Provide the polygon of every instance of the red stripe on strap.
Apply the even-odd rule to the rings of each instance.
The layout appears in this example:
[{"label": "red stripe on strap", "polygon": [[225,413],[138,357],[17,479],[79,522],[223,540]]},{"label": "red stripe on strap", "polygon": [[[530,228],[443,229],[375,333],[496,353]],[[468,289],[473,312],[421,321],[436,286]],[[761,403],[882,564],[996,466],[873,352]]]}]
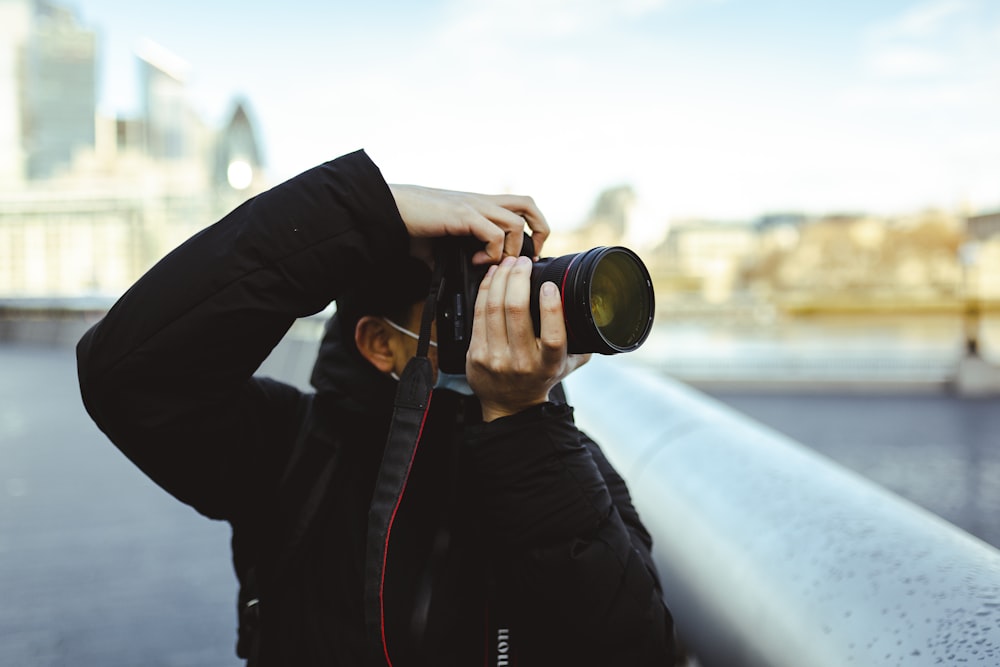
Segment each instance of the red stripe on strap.
[{"label": "red stripe on strap", "polygon": [[392,528],[395,519],[407,486],[409,477],[429,411],[433,390],[431,390],[423,415],[416,443],[405,473],[403,486],[397,499],[387,527],[381,576],[379,587],[380,627],[383,650],[387,666],[392,667],[387,645],[385,619],[384,594],[385,573],[387,566],[388,551]]}]

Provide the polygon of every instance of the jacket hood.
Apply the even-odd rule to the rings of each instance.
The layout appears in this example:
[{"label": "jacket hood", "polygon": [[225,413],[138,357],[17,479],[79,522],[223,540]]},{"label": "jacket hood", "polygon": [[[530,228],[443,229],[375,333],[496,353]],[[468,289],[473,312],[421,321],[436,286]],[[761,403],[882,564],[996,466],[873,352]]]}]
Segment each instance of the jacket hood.
[{"label": "jacket hood", "polygon": [[373,416],[384,416],[391,413],[398,382],[374,368],[360,353],[354,344],[353,331],[349,334],[336,313],[327,322],[310,381],[317,392],[327,400],[332,400],[344,409]]}]

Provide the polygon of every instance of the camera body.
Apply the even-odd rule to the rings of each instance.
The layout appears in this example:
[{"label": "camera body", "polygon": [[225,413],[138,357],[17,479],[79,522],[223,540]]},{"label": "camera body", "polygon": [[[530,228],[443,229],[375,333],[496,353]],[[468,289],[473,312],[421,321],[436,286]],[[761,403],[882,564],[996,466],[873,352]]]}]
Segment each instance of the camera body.
[{"label": "camera body", "polygon": [[481,246],[474,238],[448,237],[436,241],[435,263],[443,263],[442,281],[437,298],[436,315],[438,367],[440,371],[454,375],[465,375],[466,356],[471,340],[475,304],[479,286],[489,266],[477,266],[472,264],[472,257]]},{"label": "camera body", "polygon": [[[540,286],[547,281],[555,282],[561,295],[568,339],[568,353],[589,353],[614,354],[636,350],[645,340],[651,329],[654,316],[654,293],[649,273],[637,255],[626,247],[596,247],[581,253],[537,260],[532,266],[530,310],[536,337],[540,328],[539,296]],[[472,265],[471,258],[483,245],[474,238],[449,237],[437,240],[435,261],[442,263],[442,281],[437,298],[436,311],[438,366],[443,373],[464,376],[467,353],[471,339],[475,303],[480,284],[489,267]],[[534,257],[534,243],[526,234],[520,255]]]}]

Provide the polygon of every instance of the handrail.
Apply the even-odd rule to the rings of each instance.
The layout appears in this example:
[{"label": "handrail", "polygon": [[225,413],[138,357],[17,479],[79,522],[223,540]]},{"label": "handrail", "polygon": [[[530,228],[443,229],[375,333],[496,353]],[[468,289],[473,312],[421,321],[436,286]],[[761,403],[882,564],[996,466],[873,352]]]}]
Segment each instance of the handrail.
[{"label": "handrail", "polygon": [[1000,552],[932,514],[681,384],[630,365],[625,359],[595,359],[566,379],[567,391],[579,425],[601,443],[609,459],[625,477],[640,514],[654,538],[654,556],[681,639],[705,667],[830,667],[887,665],[1000,664]]}]

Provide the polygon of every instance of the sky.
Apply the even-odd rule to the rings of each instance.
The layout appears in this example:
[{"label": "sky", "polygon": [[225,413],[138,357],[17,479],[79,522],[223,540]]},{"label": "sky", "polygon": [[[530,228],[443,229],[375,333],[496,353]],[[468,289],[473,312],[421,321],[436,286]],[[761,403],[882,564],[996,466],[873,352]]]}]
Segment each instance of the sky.
[{"label": "sky", "polygon": [[101,39],[99,106],[104,113],[133,114],[138,106],[135,49],[149,38],[189,62],[187,80],[193,106],[209,123],[220,124],[231,114],[235,98],[244,98],[257,125],[270,180],[277,182],[335,156],[364,147],[390,182],[485,192],[513,192],[532,195],[556,230],[580,225],[602,189],[627,184],[637,192],[635,241],[656,240],[671,219],[706,218],[739,221],[774,212],[903,214],[929,207],[986,211],[1000,209],[1000,6],[997,0],[560,0],[285,1],[281,3],[98,0],[64,0]]}]

